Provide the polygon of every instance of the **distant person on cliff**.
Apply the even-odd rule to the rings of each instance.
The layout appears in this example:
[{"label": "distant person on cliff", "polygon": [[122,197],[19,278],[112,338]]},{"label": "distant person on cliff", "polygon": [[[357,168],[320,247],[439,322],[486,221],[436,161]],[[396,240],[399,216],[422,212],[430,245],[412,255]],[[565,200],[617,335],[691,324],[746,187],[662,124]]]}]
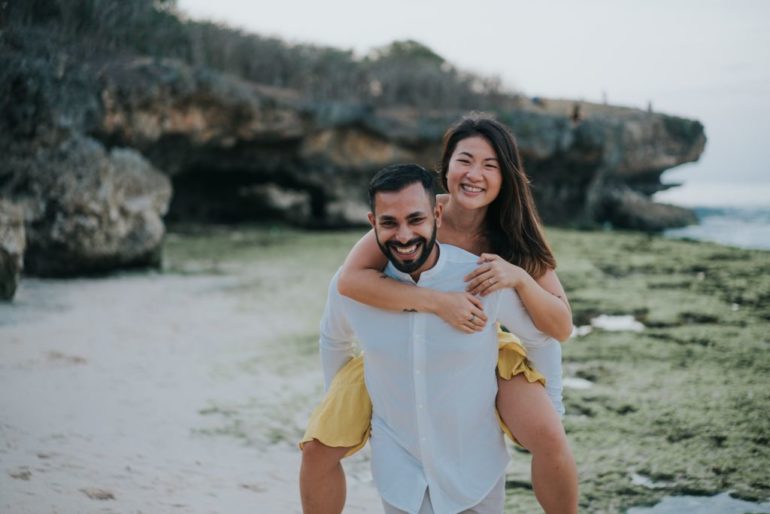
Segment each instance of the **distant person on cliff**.
[{"label": "distant person on cliff", "polygon": [[[437,239],[479,255],[479,266],[467,275],[467,292],[446,292],[407,284],[382,276],[386,261],[372,232],[363,237],[350,253],[339,275],[339,291],[359,302],[383,309],[436,314],[456,330],[469,333],[485,329],[487,320],[480,298],[498,290],[515,290],[537,328],[554,338],[541,346],[525,342],[526,350],[509,334],[499,331],[500,345],[497,406],[505,426],[532,454],[532,478],[536,496],[547,513],[577,512],[577,473],[559,416],[563,411],[561,399],[561,350],[557,340],[566,340],[572,327],[568,302],[554,270],[556,264],[543,235],[515,142],[507,128],[489,117],[475,115],[463,118],[445,134],[440,177],[449,194],[436,197],[444,213]],[[360,357],[351,359],[338,373],[339,388],[332,387],[312,417],[303,442],[303,460],[300,481],[304,511],[308,514],[341,512],[345,502],[345,482],[340,460],[364,446],[369,434],[371,408],[363,382]],[[540,375],[528,366],[527,356],[546,377],[546,388],[541,387]]]},{"label": "distant person on cliff", "polygon": [[581,105],[577,102],[573,104],[573,107],[571,115],[571,117],[570,115],[571,120],[575,125],[581,122],[583,118],[582,116],[581,109]]}]

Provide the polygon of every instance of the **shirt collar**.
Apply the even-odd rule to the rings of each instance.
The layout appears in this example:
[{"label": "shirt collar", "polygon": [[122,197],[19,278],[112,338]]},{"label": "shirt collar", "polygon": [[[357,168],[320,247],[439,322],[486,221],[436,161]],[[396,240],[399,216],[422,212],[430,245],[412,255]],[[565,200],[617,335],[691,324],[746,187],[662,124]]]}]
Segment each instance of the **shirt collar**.
[{"label": "shirt collar", "polygon": [[386,268],[387,274],[397,279],[415,284],[422,284],[425,282],[430,280],[439,273],[443,267],[446,260],[445,253],[441,250],[441,246],[437,240],[435,244],[438,251],[438,257],[435,265],[431,268],[421,273],[419,283],[413,280],[410,274],[400,271],[389,261]]}]

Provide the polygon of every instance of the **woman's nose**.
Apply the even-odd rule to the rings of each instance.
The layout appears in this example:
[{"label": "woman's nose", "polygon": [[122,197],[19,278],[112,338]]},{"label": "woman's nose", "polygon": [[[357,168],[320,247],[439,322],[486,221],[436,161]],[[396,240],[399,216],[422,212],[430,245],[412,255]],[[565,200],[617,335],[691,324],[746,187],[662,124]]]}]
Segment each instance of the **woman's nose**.
[{"label": "woman's nose", "polygon": [[477,164],[472,164],[469,168],[466,174],[468,176],[476,179],[481,178],[482,174],[481,167]]}]

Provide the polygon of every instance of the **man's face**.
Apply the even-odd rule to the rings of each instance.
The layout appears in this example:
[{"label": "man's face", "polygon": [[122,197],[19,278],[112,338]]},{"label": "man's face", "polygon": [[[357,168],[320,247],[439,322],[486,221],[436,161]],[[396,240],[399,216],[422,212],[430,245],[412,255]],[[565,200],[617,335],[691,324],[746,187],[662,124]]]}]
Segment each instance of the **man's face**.
[{"label": "man's face", "polygon": [[378,192],[375,196],[375,213],[369,213],[369,219],[374,229],[377,241],[382,251],[397,269],[405,273],[421,272],[435,247],[437,229],[440,224],[441,206],[433,207],[427,193],[420,182],[409,185],[398,192]]}]

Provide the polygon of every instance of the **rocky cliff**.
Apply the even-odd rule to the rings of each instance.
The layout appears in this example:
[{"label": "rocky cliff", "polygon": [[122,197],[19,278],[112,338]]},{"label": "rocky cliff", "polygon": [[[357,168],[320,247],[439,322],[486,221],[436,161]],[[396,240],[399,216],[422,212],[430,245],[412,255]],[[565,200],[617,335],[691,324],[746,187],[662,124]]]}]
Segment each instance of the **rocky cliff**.
[{"label": "rocky cliff", "polygon": [[[308,101],[300,91],[272,88],[208,69],[188,66],[180,61],[121,55],[82,60],[53,43],[42,45],[31,36],[6,31],[0,35],[0,149],[5,157],[0,163],[0,196],[22,207],[27,235],[26,271],[35,274],[66,275],[158,262],[164,220],[233,222],[279,218],[304,227],[333,227],[361,223],[365,218],[365,186],[374,171],[392,162],[417,162],[435,168],[443,130],[462,113],[458,111],[429,111],[406,108],[377,109],[358,103]],[[658,179],[666,169],[698,159],[706,141],[701,123],[658,113],[568,101],[515,98],[495,113],[517,136],[543,218],[550,223],[570,225],[612,224],[617,227],[654,230],[693,222],[693,215],[684,209],[651,203],[650,195],[663,187]]]},{"label": "rocky cliff", "polygon": [[[196,70],[174,61],[135,60],[109,63],[100,73],[101,122],[94,134],[100,140],[137,149],[173,179],[175,193],[170,218],[235,221],[273,215],[307,226],[332,226],[362,223],[365,185],[372,172],[389,163],[414,161],[433,168],[439,156],[441,134],[462,112],[428,112],[411,109],[373,109],[363,105],[306,103],[298,92],[268,88],[204,70]],[[686,210],[651,203],[649,196],[662,188],[659,179],[664,170],[697,159],[706,144],[702,125],[696,121],[625,108],[555,100],[532,101],[519,98],[516,107],[496,112],[516,133],[543,217],[550,223],[587,225],[608,222],[618,227],[654,230],[689,223],[693,218]],[[572,117],[576,105],[581,114],[578,120]]]}]

